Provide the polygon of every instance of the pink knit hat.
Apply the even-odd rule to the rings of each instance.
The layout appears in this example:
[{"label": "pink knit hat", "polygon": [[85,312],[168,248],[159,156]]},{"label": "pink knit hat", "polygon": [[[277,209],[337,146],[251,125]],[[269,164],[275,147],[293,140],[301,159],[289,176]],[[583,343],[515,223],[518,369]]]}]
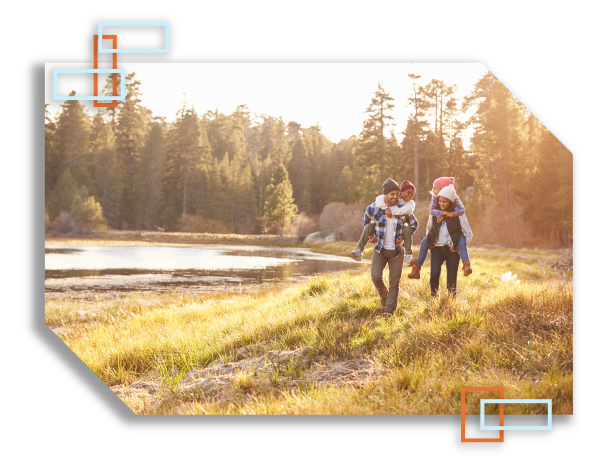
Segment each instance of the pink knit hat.
[{"label": "pink knit hat", "polygon": [[452,177],[440,177],[434,181],[433,186],[435,186],[441,189],[442,189],[447,186],[455,184],[454,183],[454,178]]}]

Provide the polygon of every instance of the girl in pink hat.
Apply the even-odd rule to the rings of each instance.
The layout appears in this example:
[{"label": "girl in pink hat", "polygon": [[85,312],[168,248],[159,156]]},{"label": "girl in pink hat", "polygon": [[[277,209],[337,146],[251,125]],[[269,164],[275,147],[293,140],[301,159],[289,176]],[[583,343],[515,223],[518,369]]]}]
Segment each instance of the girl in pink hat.
[{"label": "girl in pink hat", "polygon": [[[437,197],[442,189],[448,186],[453,186],[455,181],[453,177],[441,177],[434,181],[431,193],[432,197],[429,214],[437,219],[437,223],[441,223],[444,218],[449,217],[458,217],[465,214],[465,209],[458,195],[455,192],[453,203],[454,207],[453,211],[442,210],[437,207],[438,201]],[[428,253],[427,235],[421,242],[418,258],[411,261],[412,271],[408,275],[408,279],[420,279],[420,272]],[[450,251],[458,253],[460,251],[463,262],[463,272],[464,276],[468,276],[472,273],[467,248],[467,239],[463,233],[458,243],[458,248],[452,247]]]}]

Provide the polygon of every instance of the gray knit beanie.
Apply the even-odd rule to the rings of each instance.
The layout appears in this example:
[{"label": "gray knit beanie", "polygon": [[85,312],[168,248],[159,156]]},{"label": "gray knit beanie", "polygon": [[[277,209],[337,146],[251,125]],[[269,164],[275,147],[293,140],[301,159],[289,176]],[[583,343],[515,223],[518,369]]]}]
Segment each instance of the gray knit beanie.
[{"label": "gray knit beanie", "polygon": [[397,182],[390,178],[389,178],[383,183],[382,188],[382,192],[384,195],[389,193],[395,190],[400,190],[400,188]]}]

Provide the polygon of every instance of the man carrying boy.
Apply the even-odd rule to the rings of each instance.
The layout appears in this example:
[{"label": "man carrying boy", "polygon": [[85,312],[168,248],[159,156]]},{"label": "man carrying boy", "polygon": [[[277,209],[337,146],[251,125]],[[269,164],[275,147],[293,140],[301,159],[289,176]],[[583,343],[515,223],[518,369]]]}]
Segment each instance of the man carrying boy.
[{"label": "man carrying boy", "polygon": [[[390,207],[385,203],[385,195],[376,196],[375,205],[386,213],[387,218],[397,218],[404,215],[404,224],[402,232],[404,241],[405,255],[405,266],[411,266],[415,264],[417,259],[413,258],[412,243],[412,236],[418,227],[418,222],[413,213],[415,206],[413,199],[415,192],[415,188],[413,184],[405,179],[400,186],[400,191],[398,200],[395,206]],[[346,254],[351,258],[357,261],[361,261],[363,252],[368,241],[375,243],[377,239],[368,239],[375,234],[375,222],[369,221],[363,228],[363,232],[355,250],[346,250]]]},{"label": "man carrying boy", "polygon": [[[402,231],[405,220],[405,216],[387,218],[385,211],[374,203],[367,207],[364,218],[364,226],[373,221],[375,224],[375,235],[368,239],[375,244],[372,260],[371,273],[372,281],[380,296],[381,301],[380,308],[385,308],[384,316],[388,318],[392,316],[397,306],[400,280],[402,273],[404,252],[401,246],[403,239]],[[393,207],[397,205],[400,191],[399,185],[393,180],[389,178],[381,185],[386,207]],[[389,268],[389,287],[386,286],[383,280],[383,273],[387,264]],[[417,222],[414,217],[412,224],[410,218],[410,226],[417,228]]]}]

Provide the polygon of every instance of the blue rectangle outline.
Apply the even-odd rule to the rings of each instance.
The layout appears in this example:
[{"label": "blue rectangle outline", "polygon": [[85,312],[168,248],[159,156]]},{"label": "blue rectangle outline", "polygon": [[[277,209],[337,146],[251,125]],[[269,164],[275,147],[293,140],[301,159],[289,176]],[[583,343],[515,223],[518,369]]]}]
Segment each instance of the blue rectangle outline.
[{"label": "blue rectangle outline", "polygon": [[[102,101],[111,100],[118,100],[125,101],[125,69],[53,69],[53,100],[85,100],[89,101],[98,100]],[[120,95],[116,96],[99,95],[97,96],[66,96],[58,97],[57,92],[57,76],[62,73],[81,73],[85,74],[102,73],[119,73],[121,77],[121,87]]]},{"label": "blue rectangle outline", "polygon": [[[480,430],[552,430],[552,399],[480,399]],[[485,404],[489,404],[491,403],[508,403],[512,404],[516,403],[523,404],[544,403],[548,404],[548,422],[547,426],[485,426],[485,415],[484,410]]]},{"label": "blue rectangle outline", "polygon": [[[148,22],[144,21],[134,22],[110,21],[102,21],[98,23],[98,49],[99,53],[170,53],[170,22],[166,21],[160,21]],[[102,28],[105,26],[165,26],[165,49],[104,49],[103,47]]]}]

